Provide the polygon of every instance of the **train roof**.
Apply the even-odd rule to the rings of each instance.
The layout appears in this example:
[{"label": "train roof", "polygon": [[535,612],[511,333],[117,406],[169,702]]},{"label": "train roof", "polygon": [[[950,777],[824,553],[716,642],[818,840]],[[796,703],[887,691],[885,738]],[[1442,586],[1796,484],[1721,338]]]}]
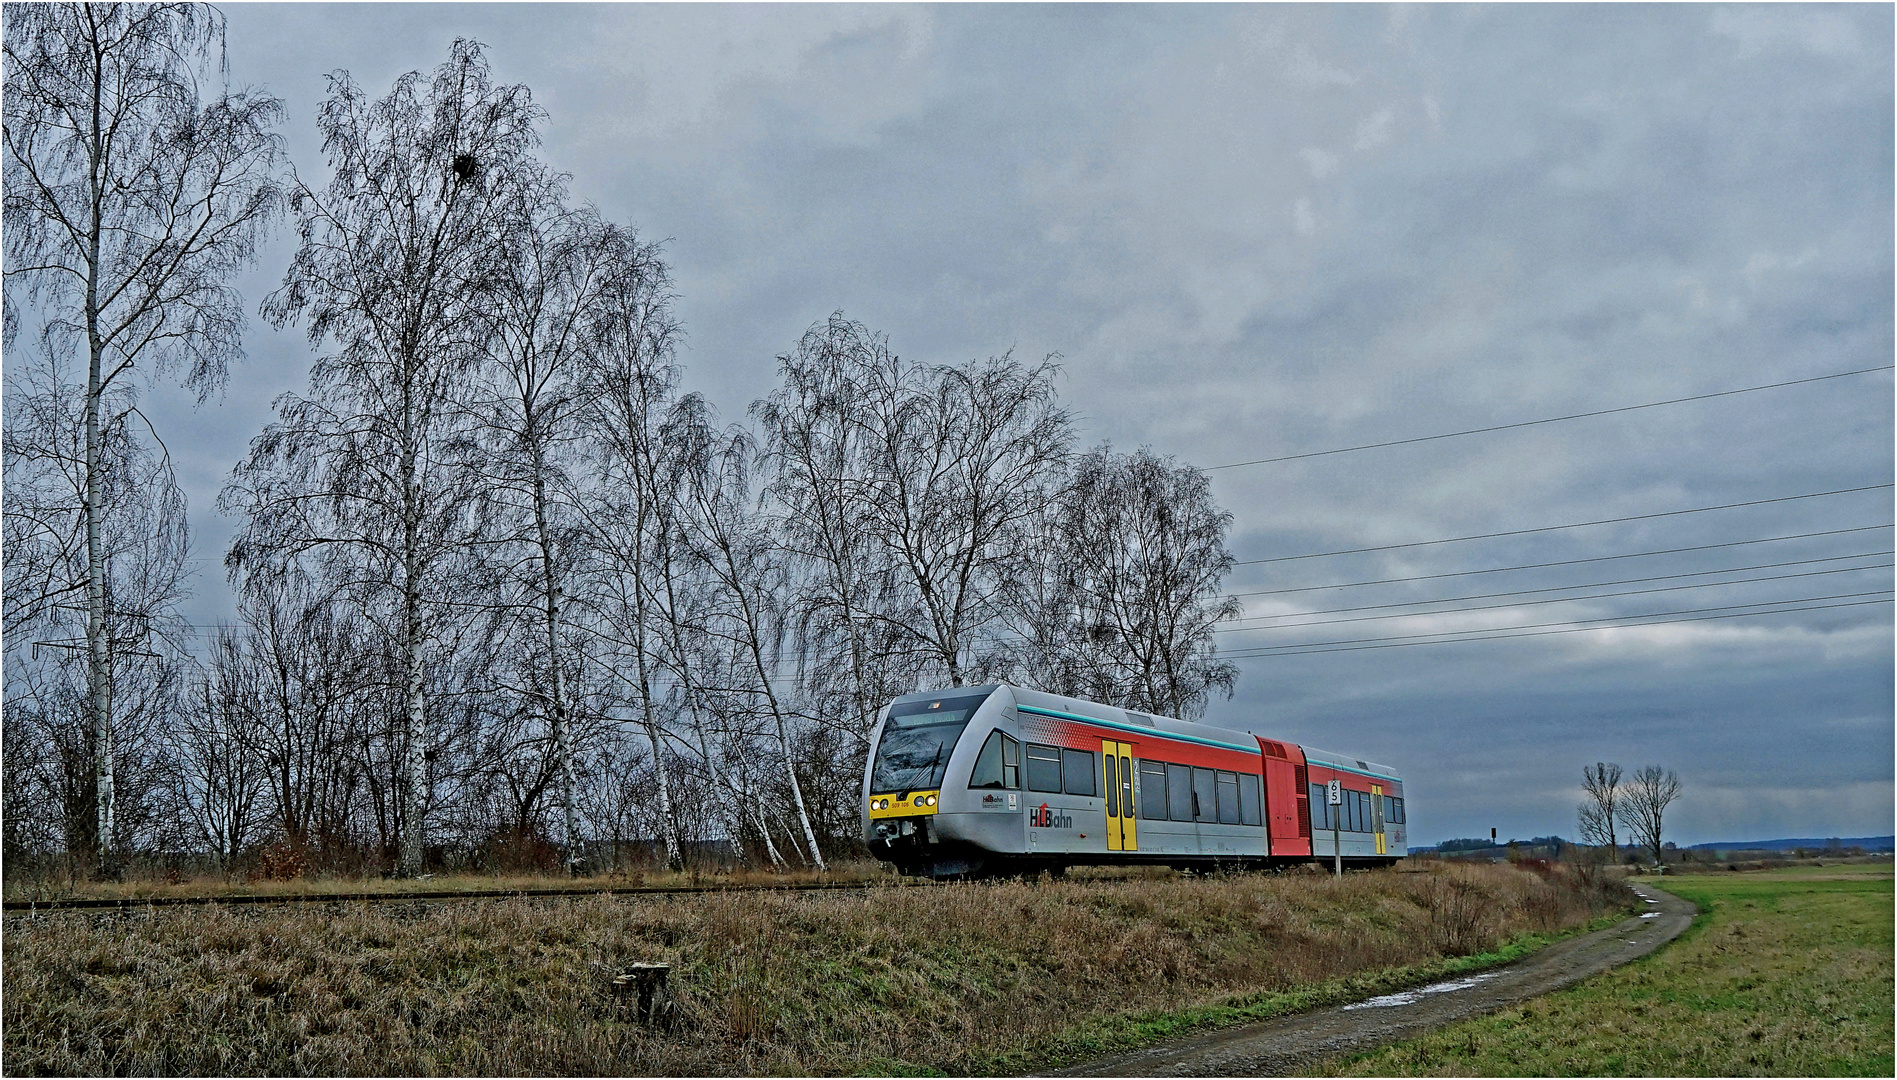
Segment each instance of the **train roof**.
[{"label": "train roof", "polygon": [[[1286,741],[1279,735],[1248,728],[1230,728],[1144,713],[1088,700],[1042,692],[1008,684],[997,684],[932,691],[902,696],[898,701],[914,698],[941,697],[953,693],[974,693],[1006,688],[1018,703],[1134,727],[1143,727],[1241,750],[1257,751],[1256,738]],[[1401,783],[1401,776],[1390,766],[1298,744],[1308,763],[1364,774]]]}]

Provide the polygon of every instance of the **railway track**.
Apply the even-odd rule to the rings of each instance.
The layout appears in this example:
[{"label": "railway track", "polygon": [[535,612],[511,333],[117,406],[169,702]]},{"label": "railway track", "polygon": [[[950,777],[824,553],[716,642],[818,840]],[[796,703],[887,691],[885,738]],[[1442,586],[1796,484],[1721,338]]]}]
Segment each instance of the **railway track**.
[{"label": "railway track", "polygon": [[325,903],[441,902],[467,900],[555,897],[686,895],[759,891],[797,892],[846,891],[874,888],[932,888],[933,882],[897,882],[832,882],[744,885],[690,885],[470,890],[434,890],[395,892],[350,892],[307,894],[241,894],[210,896],[118,898],[78,898],[39,900],[6,900],[0,906],[6,916],[77,910],[117,910],[129,912],[156,908],[215,905],[262,906]]}]

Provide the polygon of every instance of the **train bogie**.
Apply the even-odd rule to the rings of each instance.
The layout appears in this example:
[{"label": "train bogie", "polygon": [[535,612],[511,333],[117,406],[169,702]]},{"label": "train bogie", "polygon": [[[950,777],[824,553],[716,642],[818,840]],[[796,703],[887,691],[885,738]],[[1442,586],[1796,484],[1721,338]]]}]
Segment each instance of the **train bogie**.
[{"label": "train bogie", "polygon": [[[1327,857],[1340,846],[1347,864],[1386,862],[1402,856],[1401,780],[1391,770],[1239,731],[1170,719],[1004,685],[899,697],[880,715],[864,777],[863,838],[873,853],[907,872],[941,876],[1054,869],[1077,863],[1158,864],[1197,868],[1276,865]],[[1317,782],[1335,778],[1350,796],[1350,803],[1334,816],[1311,802]],[[1335,817],[1337,843],[1317,830]]]}]

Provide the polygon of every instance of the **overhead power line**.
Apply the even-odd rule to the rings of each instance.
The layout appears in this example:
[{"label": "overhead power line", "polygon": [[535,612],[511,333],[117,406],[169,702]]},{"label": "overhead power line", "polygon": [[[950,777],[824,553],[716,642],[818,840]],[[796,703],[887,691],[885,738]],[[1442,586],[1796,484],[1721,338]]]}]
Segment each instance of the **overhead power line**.
[{"label": "overhead power line", "polygon": [[1223,655],[1227,658],[1269,655],[1297,649],[1430,639],[1456,640],[1473,635],[1504,633],[1553,627],[1590,625],[1609,623],[1626,626],[1645,625],[1631,620],[1679,616],[1753,608],[1775,609],[1787,605],[1884,595],[1894,590],[1886,589],[1742,604],[1724,605],[1631,615],[1608,616],[1588,619],[1569,619],[1537,624],[1474,628],[1466,630],[1352,639],[1291,643],[1274,646],[1258,646]]},{"label": "overhead power line", "polygon": [[[1249,616],[1233,621],[1240,622],[1395,608],[1408,608],[1465,601],[1529,595],[1660,581],[1851,560],[1893,554],[1892,549],[1837,556],[1700,571],[1519,590],[1405,601],[1338,608]],[[1805,575],[1773,575],[1765,578],[1735,579],[1722,582],[1710,582],[1705,585],[1730,584]],[[1866,569],[1890,565],[1886,562],[1848,569]]]},{"label": "overhead power line", "polygon": [[1661,518],[1752,506],[1773,504],[1866,491],[1889,489],[1894,485],[1887,483],[1775,498],[1745,501],[1712,506],[1588,521],[1549,526],[1429,540],[1295,555],[1237,561],[1233,565],[1254,565],[1454,543]]},{"label": "overhead power line", "polygon": [[[1319,607],[1313,611],[1281,611],[1275,615],[1245,615],[1232,623],[1253,623],[1259,619],[1295,619],[1301,615],[1334,615],[1340,611],[1374,611],[1380,607],[1421,607],[1428,604],[1460,604],[1465,600],[1494,600],[1500,596],[1534,596],[1539,592],[1572,592],[1578,588],[1606,588],[1612,585],[1644,585],[1650,581],[1672,581],[1681,577],[1710,577],[1716,573],[1744,573],[1749,569],[1778,569],[1787,566],[1811,566],[1820,562],[1843,562],[1852,558],[1875,558],[1881,554],[1897,554],[1891,550],[1860,550],[1851,554],[1834,554],[1825,558],[1796,558],[1787,562],[1761,562],[1752,566],[1729,566],[1723,569],[1689,569],[1680,573],[1657,573],[1648,577],[1619,577],[1613,581],[1583,581],[1577,585],[1550,585],[1540,588],[1515,588],[1509,592],[1471,592],[1462,596],[1439,596],[1433,600],[1397,600],[1388,604],[1361,604],[1354,607]],[[1752,576],[1739,581],[1771,581]],[[1798,577],[1798,575],[1776,575],[1776,577]],[[1881,562],[1871,566],[1889,566]],[[1710,585],[1733,585],[1729,582]]]},{"label": "overhead power line", "polygon": [[[1562,603],[1730,586],[1738,584],[1765,582],[1890,568],[1889,562],[1861,566],[1720,581],[1564,597],[1419,611],[1403,611],[1379,615],[1257,626],[1218,626],[1214,633],[1257,632],[1405,618],[1414,618],[1470,612],[1513,609]],[[1414,606],[1447,601],[1426,601]],[[1412,606],[1391,604],[1379,607]],[[1369,609],[1337,609],[1343,611]],[[1324,614],[1322,612],[1295,614]]]},{"label": "overhead power line", "polygon": [[1234,598],[1265,596],[1483,575],[1524,570],[1621,560],[1658,555],[1701,551],[1893,528],[1891,523],[1879,525],[1793,534],[1747,540],[1574,559],[1472,570],[1278,589],[1253,591],[1229,594]]},{"label": "overhead power line", "polygon": [[1527,421],[1496,425],[1424,436],[1238,462],[1206,468],[1208,472],[1256,465],[1314,458],[1372,449],[1414,444],[1506,430],[1517,429],[1711,399],[1820,382],[1879,371],[1892,370],[1892,364],[1819,376],[1607,409],[1597,410]]},{"label": "overhead power line", "polygon": [[1758,611],[1600,626],[1575,627],[1564,629],[1540,630],[1524,633],[1499,633],[1488,636],[1414,641],[1393,641],[1388,644],[1371,644],[1332,648],[1314,648],[1296,651],[1244,654],[1230,654],[1230,658],[1245,659],[1259,659],[1327,653],[1466,643],[1631,628],[1769,616],[1801,611],[1825,610],[1892,603],[1890,598],[1876,600],[1866,600],[1835,604],[1822,604]]}]

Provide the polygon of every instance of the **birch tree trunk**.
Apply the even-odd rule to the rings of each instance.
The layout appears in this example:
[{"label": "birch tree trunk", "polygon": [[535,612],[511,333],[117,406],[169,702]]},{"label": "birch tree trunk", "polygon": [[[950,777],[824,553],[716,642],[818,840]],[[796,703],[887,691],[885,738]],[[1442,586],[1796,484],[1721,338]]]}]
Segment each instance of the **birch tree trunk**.
[{"label": "birch tree trunk", "polygon": [[106,395],[118,395],[128,413],[138,398],[130,373],[138,360],[161,374],[183,364],[186,386],[206,395],[224,382],[231,358],[241,356],[242,302],[224,282],[253,258],[260,238],[282,208],[280,141],[271,128],[281,119],[281,103],[265,94],[202,92],[221,83],[211,69],[221,58],[223,20],[213,9],[193,4],[68,4],[8,6],[5,21],[5,226],[8,345],[14,328],[17,280],[41,319],[48,348],[77,344],[87,358],[82,508],[85,537],[86,712],[94,743],[95,853],[100,871],[115,869],[118,789],[113,741],[111,636],[119,613],[108,609],[103,445]]}]

